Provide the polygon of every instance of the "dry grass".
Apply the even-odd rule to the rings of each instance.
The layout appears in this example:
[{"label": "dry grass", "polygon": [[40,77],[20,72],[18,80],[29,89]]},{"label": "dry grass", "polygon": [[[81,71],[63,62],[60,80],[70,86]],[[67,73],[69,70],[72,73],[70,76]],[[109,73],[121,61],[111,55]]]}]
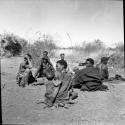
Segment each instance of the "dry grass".
[{"label": "dry grass", "polygon": [[[0,42],[1,44],[1,48],[2,48],[4,52],[3,51],[3,56],[5,56],[7,55],[8,58],[8,54],[10,56],[16,56],[21,54],[23,55],[27,53],[30,53],[33,59],[33,65],[36,66],[38,65],[39,55],[40,57],[41,52],[46,50],[47,51],[50,53],[50,57],[54,56],[54,50],[56,47],[56,45],[55,45],[53,40],[52,37],[48,37],[47,35],[45,36],[44,34],[44,39],[42,40],[39,39],[33,42],[35,43],[31,44],[28,44],[28,41],[21,38],[20,37],[10,33],[6,33],[2,35],[2,38]],[[2,40],[6,40],[5,42]]]},{"label": "dry grass", "polygon": [[2,112],[2,118],[3,124],[10,124],[41,125],[93,125],[125,125],[125,97],[124,99],[125,91],[125,87],[124,83],[107,83],[109,87],[109,91],[105,92],[101,91],[91,92],[82,92],[78,90],[74,90],[77,91],[79,96],[76,104],[69,106],[69,109],[61,108],[53,110],[48,109],[44,109],[45,104],[36,104],[36,101],[44,98],[45,91],[45,87],[44,85],[34,86],[26,86],[26,88],[21,88],[17,85],[15,80],[16,74],[18,70],[18,67],[23,58],[21,57],[14,57],[12,58],[6,58],[1,60],[1,66],[2,64],[1,71],[1,77],[2,77],[1,81],[2,85],[3,85],[1,90]]},{"label": "dry grass", "polygon": [[[85,45],[84,47],[85,48],[79,48],[77,47],[73,49],[73,54],[68,56],[67,55],[67,60],[69,60],[72,64],[72,62],[75,63],[83,62],[88,58],[93,58],[95,60],[95,64],[100,62],[101,57],[107,56],[105,57],[110,57],[108,65],[111,67],[118,68],[123,68],[125,67],[124,64],[124,45],[122,44],[117,44],[116,48],[113,49],[104,47],[103,44],[100,44],[100,48],[98,44],[99,44],[99,43],[96,45],[95,41],[94,43],[91,43],[91,45],[89,49],[90,42],[89,44],[85,44],[87,45],[87,49]],[[93,48],[92,46],[93,45]],[[91,49],[92,48],[94,49]],[[89,51],[90,50],[92,51]]]},{"label": "dry grass", "polygon": [[[109,66],[117,67],[119,68],[123,68],[124,66],[124,44],[118,43],[117,45],[116,43],[116,48],[112,49],[113,48],[106,48],[104,44],[101,40],[95,40],[91,43],[83,42],[82,46],[75,46],[71,48],[73,51],[71,55],[66,55],[66,59],[71,63],[69,64],[75,64],[80,62],[84,62],[86,59],[87,58],[92,58],[96,61],[94,62],[97,63],[100,61],[101,57],[106,56],[110,57],[109,64]],[[44,35],[44,39],[36,39],[38,40],[34,41],[34,44],[28,44],[28,42],[20,37],[13,34],[10,34],[6,33],[2,35],[3,38],[9,41],[9,43],[4,50],[5,50],[5,53],[9,51],[13,56],[18,55],[22,52],[22,54],[30,53],[31,54],[33,59],[33,63],[35,67],[38,65],[39,59],[41,52],[45,50],[49,52],[50,57],[55,58],[57,58],[57,56],[55,53],[57,48],[54,40],[48,35]]]}]

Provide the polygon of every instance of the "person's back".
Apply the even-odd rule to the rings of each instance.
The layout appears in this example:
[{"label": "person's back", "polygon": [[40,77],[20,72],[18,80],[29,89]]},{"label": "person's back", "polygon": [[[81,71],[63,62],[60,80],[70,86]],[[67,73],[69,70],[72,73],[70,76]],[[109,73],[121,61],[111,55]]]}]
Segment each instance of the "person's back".
[{"label": "person's back", "polygon": [[87,67],[78,71],[75,76],[74,79],[76,83],[85,84],[87,82],[94,81],[97,82],[95,81],[100,81],[101,80],[100,77],[99,73],[97,69],[98,68],[96,68],[92,66],[93,67]]},{"label": "person's back", "polygon": [[104,57],[101,58],[101,63],[97,64],[96,67],[97,68],[99,73],[102,80],[108,79],[109,75],[107,63],[108,62],[108,58]]},{"label": "person's back", "polygon": [[108,69],[107,65],[103,64],[99,63],[101,64],[97,64],[97,66],[96,66],[98,70],[102,80],[107,79],[108,79],[109,75],[108,73]]},{"label": "person's back", "polygon": [[[104,86],[102,86],[101,78],[97,69],[98,68],[96,68],[92,65],[94,65],[94,60],[90,58],[89,57],[86,61],[86,68],[83,69],[78,71],[75,75],[73,81],[73,87],[78,88],[79,88],[84,91],[86,90],[89,91],[102,90]],[[106,88],[105,86],[104,90]]]}]

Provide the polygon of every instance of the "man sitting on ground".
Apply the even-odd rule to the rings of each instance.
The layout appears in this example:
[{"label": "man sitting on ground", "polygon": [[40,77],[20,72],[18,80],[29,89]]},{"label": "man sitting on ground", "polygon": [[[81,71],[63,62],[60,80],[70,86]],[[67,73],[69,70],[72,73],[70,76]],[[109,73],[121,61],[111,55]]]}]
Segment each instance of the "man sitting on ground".
[{"label": "man sitting on ground", "polygon": [[79,88],[83,91],[90,91],[103,90],[107,90],[107,86],[103,85],[98,71],[97,68],[94,67],[94,60],[92,58],[88,58],[85,63],[86,63],[86,68],[80,70],[76,72],[76,73],[73,80],[73,87],[75,88]]},{"label": "man sitting on ground", "polygon": [[34,77],[37,78],[41,77],[45,77],[45,73],[46,74],[45,72],[48,70],[54,73],[54,71],[55,71],[53,66],[48,56],[48,52],[46,50],[45,52],[44,50],[43,55],[41,59],[37,70]]},{"label": "man sitting on ground", "polygon": [[109,59],[108,57],[103,57],[102,56],[101,61],[100,63],[96,65],[96,67],[98,70],[101,77],[101,80],[107,80],[109,77],[108,68],[107,64]]},{"label": "man sitting on ground", "polygon": [[67,68],[66,64],[64,60],[59,60],[58,62],[57,60],[56,67],[56,71],[55,76],[51,75],[53,74],[47,73],[47,77],[48,81],[46,84],[46,92],[44,97],[44,101],[40,101],[37,103],[44,103],[48,106],[46,107],[51,107],[56,105],[64,107],[66,107],[65,104],[69,103],[73,103],[72,99],[73,100],[75,99],[79,96],[78,95],[77,93],[73,91],[72,84],[72,78],[71,74],[67,73],[65,69]]}]

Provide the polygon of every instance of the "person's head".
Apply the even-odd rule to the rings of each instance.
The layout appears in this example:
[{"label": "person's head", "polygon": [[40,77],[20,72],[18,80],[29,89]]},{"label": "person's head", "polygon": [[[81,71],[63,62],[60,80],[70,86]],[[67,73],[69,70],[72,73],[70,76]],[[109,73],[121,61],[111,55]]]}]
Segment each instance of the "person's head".
[{"label": "person's head", "polygon": [[29,59],[30,61],[32,58],[32,57],[28,52],[26,55]]},{"label": "person's head", "polygon": [[101,63],[106,64],[108,63],[109,57],[102,57],[101,59]]},{"label": "person's head", "polygon": [[24,59],[24,63],[27,64],[28,62],[27,56],[25,56]]},{"label": "person's head", "polygon": [[44,51],[43,54],[43,58],[48,56],[48,52],[46,51]]},{"label": "person's head", "polygon": [[64,60],[65,56],[64,52],[63,54],[62,52],[60,55],[61,60]]},{"label": "person's head", "polygon": [[87,60],[86,58],[86,67],[89,67],[94,65],[94,60],[92,58],[88,58]]},{"label": "person's head", "polygon": [[60,60],[56,62],[56,69],[57,71],[61,71],[67,68],[67,64],[64,60]]}]

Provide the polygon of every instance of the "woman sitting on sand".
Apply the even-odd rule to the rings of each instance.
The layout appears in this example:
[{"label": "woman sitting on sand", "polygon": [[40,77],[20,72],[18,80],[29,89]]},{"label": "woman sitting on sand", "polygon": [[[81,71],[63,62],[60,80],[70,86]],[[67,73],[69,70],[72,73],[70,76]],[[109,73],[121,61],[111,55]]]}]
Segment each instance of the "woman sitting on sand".
[{"label": "woman sitting on sand", "polygon": [[37,102],[40,103],[44,103],[48,106],[46,107],[52,107],[56,105],[64,107],[66,106],[64,105],[70,102],[71,104],[71,100],[72,100],[78,97],[78,94],[73,91],[72,86],[72,78],[71,74],[66,72],[66,68],[67,68],[65,61],[61,60],[58,60],[56,66],[56,71],[55,76],[54,78],[52,74],[47,74],[46,77],[47,75],[48,82],[46,83],[46,87],[45,100],[41,102]]},{"label": "woman sitting on sand", "polygon": [[32,68],[32,63],[31,65],[32,58],[30,54],[26,54],[24,57],[24,61],[20,64],[19,70],[16,78],[17,82],[18,85],[22,87],[25,87],[25,85],[29,85],[31,83],[35,81],[35,79],[32,74],[31,70]]}]

